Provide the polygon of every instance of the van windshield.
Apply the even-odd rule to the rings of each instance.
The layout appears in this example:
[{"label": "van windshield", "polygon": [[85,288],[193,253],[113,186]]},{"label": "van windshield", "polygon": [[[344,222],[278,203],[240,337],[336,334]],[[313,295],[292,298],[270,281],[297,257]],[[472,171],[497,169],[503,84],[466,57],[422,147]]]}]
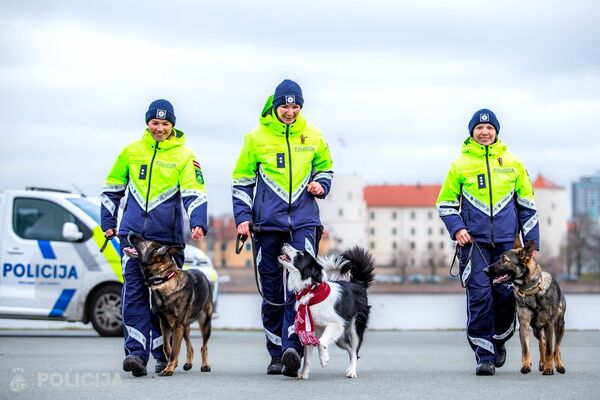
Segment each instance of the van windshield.
[{"label": "van windshield", "polygon": [[101,223],[100,214],[100,203],[99,199],[89,198],[69,198],[68,200],[79,208],[92,218],[99,224]]}]

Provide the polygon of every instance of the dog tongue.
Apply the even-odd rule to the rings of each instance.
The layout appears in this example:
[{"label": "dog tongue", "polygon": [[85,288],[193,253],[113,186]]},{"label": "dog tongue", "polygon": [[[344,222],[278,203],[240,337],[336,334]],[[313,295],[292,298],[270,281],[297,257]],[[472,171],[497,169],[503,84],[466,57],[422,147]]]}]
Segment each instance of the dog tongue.
[{"label": "dog tongue", "polygon": [[496,285],[504,282],[509,279],[509,275],[508,274],[504,274],[504,275],[498,277],[493,280],[493,284]]},{"label": "dog tongue", "polygon": [[137,256],[137,250],[135,248],[131,247],[127,247],[123,249],[125,253],[126,253],[133,256]]}]

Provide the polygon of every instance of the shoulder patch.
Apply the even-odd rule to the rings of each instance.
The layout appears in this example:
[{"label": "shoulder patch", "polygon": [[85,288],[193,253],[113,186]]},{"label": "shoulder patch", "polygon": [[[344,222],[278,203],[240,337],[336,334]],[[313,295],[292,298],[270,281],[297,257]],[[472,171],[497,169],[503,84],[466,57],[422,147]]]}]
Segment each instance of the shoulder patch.
[{"label": "shoulder patch", "polygon": [[200,184],[204,184],[205,183],[202,172],[200,163],[196,160],[193,160],[194,169],[197,182]]}]

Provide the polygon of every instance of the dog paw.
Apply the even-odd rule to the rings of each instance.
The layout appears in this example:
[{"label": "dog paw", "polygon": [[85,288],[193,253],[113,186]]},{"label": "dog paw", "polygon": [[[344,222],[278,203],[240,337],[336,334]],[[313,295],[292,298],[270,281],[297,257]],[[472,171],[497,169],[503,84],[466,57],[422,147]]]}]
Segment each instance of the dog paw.
[{"label": "dog paw", "polygon": [[298,375],[297,379],[302,380],[308,380],[309,378],[309,374],[308,372],[304,372],[299,374]]},{"label": "dog paw", "polygon": [[164,369],[164,370],[159,373],[158,372],[158,376],[172,376],[173,374],[173,370]]},{"label": "dog paw", "polygon": [[522,374],[526,374],[531,372],[531,368],[529,367],[523,366],[520,371]]},{"label": "dog paw", "polygon": [[357,377],[357,373],[355,369],[348,368],[346,371],[346,377],[349,378],[355,378]]},{"label": "dog paw", "polygon": [[559,366],[561,367],[557,367],[557,372],[561,374],[563,374],[567,371],[566,370],[564,366]]},{"label": "dog paw", "polygon": [[549,368],[547,368],[543,370],[542,375],[554,375],[554,370]]},{"label": "dog paw", "polygon": [[211,369],[210,365],[204,365],[202,366],[201,367],[201,372],[210,372],[211,370]]},{"label": "dog paw", "polygon": [[183,367],[184,370],[187,371],[191,370],[193,365],[191,364],[193,363],[185,363]]}]

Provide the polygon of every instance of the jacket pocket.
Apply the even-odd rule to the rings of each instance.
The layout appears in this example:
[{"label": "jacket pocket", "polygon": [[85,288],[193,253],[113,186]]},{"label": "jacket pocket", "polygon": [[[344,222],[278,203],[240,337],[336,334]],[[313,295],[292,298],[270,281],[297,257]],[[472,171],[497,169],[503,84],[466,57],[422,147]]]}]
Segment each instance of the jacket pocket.
[{"label": "jacket pocket", "polygon": [[262,188],[259,196],[258,199],[259,200],[256,209],[257,221],[254,221],[259,223],[261,223],[260,222],[262,218],[262,209],[264,204],[265,190],[266,189]]}]

